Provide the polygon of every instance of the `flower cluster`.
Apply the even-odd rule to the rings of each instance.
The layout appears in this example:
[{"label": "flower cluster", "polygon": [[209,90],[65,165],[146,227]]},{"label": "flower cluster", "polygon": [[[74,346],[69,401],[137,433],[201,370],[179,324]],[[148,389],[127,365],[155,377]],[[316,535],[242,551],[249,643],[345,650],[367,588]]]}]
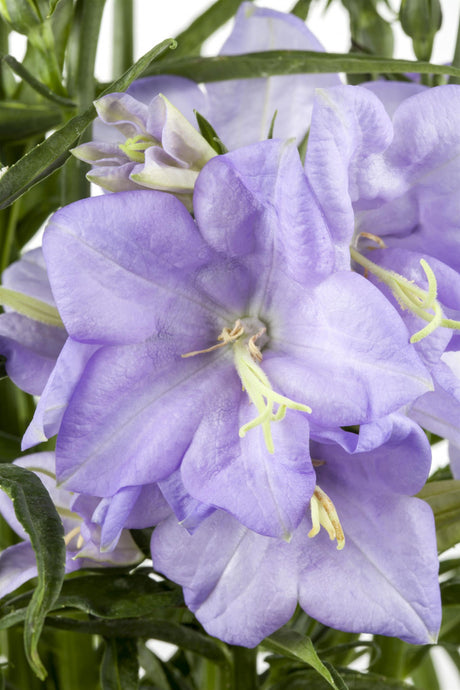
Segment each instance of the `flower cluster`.
[{"label": "flower cluster", "polygon": [[[441,622],[434,523],[430,507],[415,496],[427,480],[432,453],[423,428],[449,438],[458,462],[460,283],[457,194],[459,134],[452,114],[459,111],[460,87],[381,83],[364,87],[342,86],[336,76],[298,76],[210,84],[204,89],[174,76],[140,80],[125,94],[113,94],[98,101],[97,140],[76,149],[75,154],[94,165],[89,177],[113,193],[78,201],[54,213],[44,234],[43,248],[25,256],[4,275],[4,285],[27,305],[0,316],[0,351],[16,384],[42,397],[22,444],[26,449],[57,434],[55,457],[30,455],[19,462],[39,472],[41,467],[58,480],[56,500],[65,521],[69,571],[92,557],[98,562],[133,563],[138,556],[127,529],[155,526],[150,547],[155,570],[183,586],[186,603],[209,633],[235,645],[254,646],[289,619],[297,604],[319,621],[342,630],[392,635],[417,644],[434,640]],[[317,42],[297,18],[247,4],[242,4],[224,53],[264,51],[268,35],[272,46],[319,50]],[[1,554],[7,564],[1,595],[32,577],[31,547],[25,542]],[[229,151],[219,155],[191,124],[194,107],[205,115]],[[309,129],[306,159],[302,162],[297,147]],[[29,570],[16,574],[19,550]],[[0,507],[18,533],[7,504]],[[266,139],[275,110],[274,138]]]}]

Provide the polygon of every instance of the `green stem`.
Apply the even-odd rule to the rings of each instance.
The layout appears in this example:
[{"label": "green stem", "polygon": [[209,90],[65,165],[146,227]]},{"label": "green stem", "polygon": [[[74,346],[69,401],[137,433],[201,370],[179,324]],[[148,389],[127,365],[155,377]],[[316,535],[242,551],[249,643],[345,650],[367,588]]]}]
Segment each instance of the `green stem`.
[{"label": "green stem", "polygon": [[11,258],[13,244],[20,210],[21,200],[17,200],[11,207],[9,210],[8,219],[2,243],[0,258],[0,275],[5,268],[9,265]]},{"label": "green stem", "polygon": [[126,71],[133,64],[133,17],[134,11],[133,0],[115,0],[114,7],[113,30],[113,45],[112,74],[114,79],[118,77]]},{"label": "green stem", "polygon": [[[452,67],[460,67],[460,16],[459,18],[459,23],[457,31],[456,45],[455,46],[454,55],[452,61]],[[460,84],[460,78],[456,77],[449,77],[449,84]]]},{"label": "green stem", "polygon": [[386,677],[400,680],[404,680],[404,669],[405,643],[396,638],[389,638],[381,636],[375,636],[375,640],[379,646],[381,651],[381,655],[372,667],[372,672],[381,674]]},{"label": "green stem", "polygon": [[[96,89],[94,74],[94,68],[99,34],[105,0],[77,0],[71,38],[69,46],[69,89],[81,112],[90,106],[95,97]],[[90,186],[85,176],[90,166],[72,157],[67,162],[63,172],[61,195],[62,203],[67,204],[73,201],[89,196]],[[81,142],[89,140],[91,136],[91,131],[87,130],[80,140]]]},{"label": "green stem", "polygon": [[233,654],[234,664],[234,686],[235,690],[255,690],[259,687],[256,666],[257,653],[255,649],[250,649],[234,646],[236,647],[231,648]]}]

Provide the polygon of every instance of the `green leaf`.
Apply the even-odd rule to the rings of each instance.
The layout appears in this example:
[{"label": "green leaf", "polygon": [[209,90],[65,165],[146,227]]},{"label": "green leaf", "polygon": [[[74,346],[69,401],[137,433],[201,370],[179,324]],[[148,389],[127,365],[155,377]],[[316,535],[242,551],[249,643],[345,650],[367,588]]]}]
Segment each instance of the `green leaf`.
[{"label": "green leaf", "polygon": [[[96,116],[96,111],[93,104],[83,113],[73,118],[65,125],[54,133],[47,139],[34,148],[16,163],[8,169],[0,180],[0,208],[4,208],[21,196],[32,186],[49,175],[63,164],[70,154],[68,150],[75,145],[82,134]],[[132,81],[139,77],[145,69],[153,60],[176,45],[174,39],[167,39],[153,48],[136,62],[124,75],[109,85],[100,96],[116,91],[124,91]]]},{"label": "green leaf", "polygon": [[24,640],[26,655],[30,665],[38,677],[43,680],[46,676],[46,671],[40,660],[37,649],[38,642],[47,612],[51,609],[59,594],[64,577],[65,559],[65,549],[63,527],[59,517],[48,493],[39,479],[34,473],[14,465],[4,464],[0,466],[0,486],[12,500],[16,516],[30,538],[37,560],[38,582],[27,609],[24,626]]},{"label": "green leaf", "polygon": [[4,101],[0,103],[0,142],[4,142],[21,141],[46,132],[62,122],[62,116],[60,110],[51,106],[23,104],[15,101]]},{"label": "green leaf", "polygon": [[44,84],[37,79],[20,63],[11,55],[5,55],[0,58],[0,60],[9,66],[11,70],[32,87],[34,90],[45,98],[64,107],[76,108],[76,104],[69,99],[57,94]]},{"label": "green leaf", "polygon": [[137,690],[139,683],[139,668],[137,660],[137,646],[135,641],[131,639],[115,638],[106,640],[104,653],[101,666],[101,680],[102,690]]},{"label": "green leaf", "polygon": [[446,480],[444,481],[436,481],[427,483],[423,489],[419,492],[418,497],[424,500],[429,504],[433,511],[435,519],[438,551],[442,552],[455,545],[460,541],[460,480]]},{"label": "green leaf", "polygon": [[149,69],[147,74],[174,74],[186,77],[196,82],[208,82],[235,79],[268,77],[274,75],[309,73],[330,73],[343,72],[351,74],[367,72],[391,74],[408,72],[451,75],[460,77],[460,69],[444,65],[435,65],[430,63],[374,57],[356,54],[323,53],[312,51],[279,50],[228,56],[206,57],[193,57],[165,60]]},{"label": "green leaf", "polygon": [[276,654],[280,654],[294,661],[306,663],[314,668],[327,682],[335,690],[342,690],[336,683],[330,671],[322,662],[318,656],[310,638],[302,635],[293,630],[282,629],[268,637],[261,643],[261,647],[266,650]]},{"label": "green leaf", "polygon": [[308,15],[312,0],[298,0],[292,9],[290,13],[294,15],[305,21]]}]

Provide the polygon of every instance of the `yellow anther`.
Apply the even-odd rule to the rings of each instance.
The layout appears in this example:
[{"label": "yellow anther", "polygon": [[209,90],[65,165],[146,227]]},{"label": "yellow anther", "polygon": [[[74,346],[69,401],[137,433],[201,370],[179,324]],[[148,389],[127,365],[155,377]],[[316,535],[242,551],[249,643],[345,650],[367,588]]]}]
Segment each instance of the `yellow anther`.
[{"label": "yellow anther", "polygon": [[316,486],[310,502],[310,506],[312,523],[312,528],[308,534],[309,537],[314,537],[319,533],[321,525],[325,528],[331,540],[337,540],[337,550],[343,549],[345,545],[345,538],[341,524],[335,507],[332,501],[326,493],[318,486]]}]

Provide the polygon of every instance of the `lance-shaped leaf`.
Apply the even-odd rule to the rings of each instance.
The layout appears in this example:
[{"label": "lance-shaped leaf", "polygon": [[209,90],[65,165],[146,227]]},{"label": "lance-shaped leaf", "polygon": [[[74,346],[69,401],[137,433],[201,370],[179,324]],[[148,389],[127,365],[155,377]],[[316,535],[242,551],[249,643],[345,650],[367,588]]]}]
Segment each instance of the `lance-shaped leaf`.
[{"label": "lance-shaped leaf", "polygon": [[[35,184],[49,175],[63,164],[70,154],[69,150],[78,140],[81,135],[96,116],[96,110],[92,104],[87,110],[73,118],[65,125],[54,133],[47,139],[34,148],[4,173],[0,181],[0,208],[5,208]],[[117,80],[109,85],[101,96],[113,92],[125,90],[133,80],[139,77],[149,64],[160,55],[176,45],[174,39],[167,39],[153,48],[141,58]]]},{"label": "lance-shaped leaf", "polygon": [[382,58],[356,54],[322,53],[311,51],[277,50],[228,56],[206,57],[193,57],[165,60],[149,69],[147,74],[173,74],[186,77],[197,82],[208,82],[232,79],[258,78],[276,75],[307,73],[325,73],[344,72],[349,74],[370,73],[403,73],[408,72],[432,74],[443,74],[460,77],[460,69],[454,67],[414,61]]},{"label": "lance-shaped leaf", "polygon": [[429,504],[433,511],[435,519],[438,550],[440,553],[457,544],[460,540],[460,480],[430,481],[417,495]]},{"label": "lance-shaped leaf", "polygon": [[38,677],[43,680],[46,676],[46,671],[40,660],[37,649],[38,642],[47,612],[51,609],[59,594],[64,576],[65,548],[62,524],[49,495],[41,482],[35,474],[16,465],[4,464],[0,466],[0,486],[12,500],[16,517],[30,537],[31,543],[36,555],[38,574],[38,583],[27,609],[24,627],[24,637],[26,656],[32,668]]}]

